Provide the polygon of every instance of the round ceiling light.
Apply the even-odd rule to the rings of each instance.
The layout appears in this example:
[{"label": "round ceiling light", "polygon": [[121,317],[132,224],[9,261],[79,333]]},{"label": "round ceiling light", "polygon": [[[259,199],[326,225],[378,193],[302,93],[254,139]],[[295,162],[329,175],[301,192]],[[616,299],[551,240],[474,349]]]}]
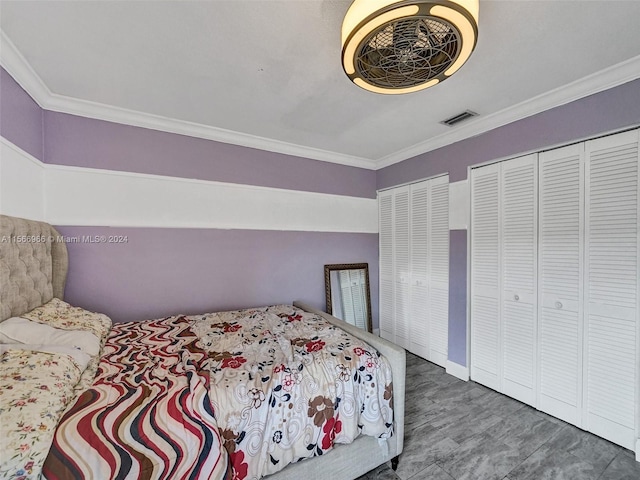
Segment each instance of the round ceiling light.
[{"label": "round ceiling light", "polygon": [[356,85],[376,93],[393,94],[409,93],[433,86],[455,73],[468,59],[475,47],[477,41],[479,0],[355,0],[345,15],[342,27],[342,61],[345,72]]}]

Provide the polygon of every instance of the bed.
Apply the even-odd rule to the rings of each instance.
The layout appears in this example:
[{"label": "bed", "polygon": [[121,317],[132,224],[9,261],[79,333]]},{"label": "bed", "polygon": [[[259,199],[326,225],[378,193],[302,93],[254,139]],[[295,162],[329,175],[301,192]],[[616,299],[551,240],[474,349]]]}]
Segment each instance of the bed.
[{"label": "bed", "polygon": [[[73,316],[76,328],[92,330],[99,343],[78,352],[9,350],[2,353],[4,382],[7,387],[19,381],[32,382],[39,394],[57,395],[41,424],[20,420],[23,429],[11,444],[4,442],[2,458],[40,442],[52,445],[43,458],[29,460],[16,470],[19,454],[11,467],[25,478],[36,478],[41,466],[47,478],[77,478],[86,466],[81,462],[97,450],[105,461],[100,470],[104,478],[118,477],[118,459],[145,457],[125,478],[257,478],[255,471],[274,479],[322,478],[353,479],[390,460],[396,464],[403,447],[405,354],[401,348],[302,303],[190,316],[177,316],[153,321],[111,325],[104,315],[93,318],[90,327],[83,311],[62,302],[67,270],[67,251],[57,232],[48,224],[0,215],[0,322],[22,317],[46,326],[72,328],[55,323]],[[283,447],[293,427],[270,426],[268,447],[260,445],[259,425],[272,422],[257,415],[261,409],[278,410],[280,418],[298,424],[288,410],[299,410],[306,419],[306,436],[296,436],[289,449]],[[312,395],[320,382],[304,377],[322,352],[334,360],[330,374],[345,381],[342,393],[332,392],[330,403],[325,395]],[[142,447],[126,453],[114,438],[80,440],[75,433],[83,422],[100,432],[120,434],[132,445],[154,445],[141,455]],[[136,416],[121,415],[127,428],[114,428],[113,417],[124,404],[137,406]],[[43,389],[43,372],[47,372],[47,380],[64,378],[75,386]],[[304,405],[290,400],[295,389],[306,389],[309,399]],[[262,361],[250,356],[263,350],[275,351],[280,357]],[[223,414],[225,404],[238,405],[241,399],[252,403],[231,413]],[[10,397],[28,416],[30,398]],[[263,463],[253,471],[245,469],[245,454]],[[372,403],[370,410],[388,410],[378,418],[367,414],[361,401]],[[135,352],[133,337],[145,338],[145,353]],[[127,358],[135,357],[141,371],[124,367]],[[232,383],[241,374],[252,378],[244,387]],[[115,394],[114,385],[130,385],[128,390]],[[365,432],[346,445],[337,442],[352,440],[354,430]],[[278,347],[282,334],[288,337],[287,345]],[[298,323],[308,329],[288,331]],[[0,471],[0,477],[11,478],[9,470]],[[5,406],[11,388],[0,399]],[[101,408],[104,403],[112,405],[110,413]],[[167,452],[181,461],[165,458]],[[372,390],[374,382],[385,388]],[[83,340],[73,340],[84,349]]]}]

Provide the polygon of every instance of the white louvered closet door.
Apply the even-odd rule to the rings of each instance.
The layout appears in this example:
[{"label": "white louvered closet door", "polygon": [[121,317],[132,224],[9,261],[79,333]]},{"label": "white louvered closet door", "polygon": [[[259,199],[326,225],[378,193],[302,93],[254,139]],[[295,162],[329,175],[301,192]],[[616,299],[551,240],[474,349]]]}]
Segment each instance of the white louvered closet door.
[{"label": "white louvered closet door", "polygon": [[500,282],[501,263],[500,206],[500,177],[501,165],[498,163],[471,170],[471,320],[470,373],[472,379],[493,389],[500,390],[500,380],[502,375],[500,362],[501,354],[501,324],[500,305],[501,301]]},{"label": "white louvered closet door", "polygon": [[449,184],[448,175],[429,180],[428,219],[427,223],[428,229],[428,307],[429,329],[429,347],[428,360],[445,368],[448,357],[448,312],[449,290]]},{"label": "white louvered closet door", "polygon": [[381,336],[434,363],[445,366],[448,356],[448,293],[449,259],[449,222],[448,217],[449,193],[448,174],[403,187],[399,187],[379,193],[380,249],[380,314]]},{"label": "white louvered closet door", "polygon": [[410,241],[411,245],[410,252],[411,274],[411,312],[412,322],[410,351],[424,358],[429,359],[430,321],[429,314],[429,279],[428,272],[429,268],[428,247],[429,234],[428,229],[428,215],[430,183],[426,181],[411,185],[411,212],[410,216],[411,232]]},{"label": "white louvered closet door", "polygon": [[502,352],[502,392],[527,404],[536,405],[536,371],[535,367],[537,346],[537,276],[537,153],[503,162],[501,166],[501,203],[502,209],[501,236],[502,240],[501,265],[502,293],[501,310]]},{"label": "white louvered closet door", "polygon": [[410,187],[401,187],[394,190],[394,218],[393,222],[394,230],[394,293],[395,343],[405,348],[410,348],[411,311],[410,304],[410,237],[409,197]]},{"label": "white louvered closet door", "polygon": [[586,429],[630,449],[635,448],[638,401],[638,374],[639,276],[639,200],[638,195],[639,177],[638,130],[586,142],[585,263],[585,347],[584,424]]},{"label": "white louvered closet door", "polygon": [[582,389],[582,369],[583,331],[582,327],[583,271],[584,161],[584,144],[581,143],[539,154],[539,240],[538,251],[539,265],[538,272],[539,284],[538,307],[538,409],[581,427]]},{"label": "white louvered closet door", "polygon": [[394,342],[395,338],[394,315],[394,276],[393,253],[394,242],[393,241],[393,191],[383,191],[378,194],[379,214],[379,320],[380,336],[385,339]]}]

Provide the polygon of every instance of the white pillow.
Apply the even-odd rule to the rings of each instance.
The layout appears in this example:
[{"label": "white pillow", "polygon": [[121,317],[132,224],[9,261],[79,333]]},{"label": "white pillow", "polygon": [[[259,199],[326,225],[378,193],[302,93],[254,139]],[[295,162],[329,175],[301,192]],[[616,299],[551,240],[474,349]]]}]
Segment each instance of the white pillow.
[{"label": "white pillow", "polygon": [[88,331],[76,330],[65,330],[56,328],[43,324],[18,317],[14,317],[6,320],[0,324],[0,343],[7,344],[14,344],[19,343],[23,344],[40,345],[42,344],[66,346],[78,349],[91,356],[95,356],[99,354],[100,346],[100,341],[97,336]]},{"label": "white pillow", "polygon": [[57,354],[63,354],[71,356],[81,371],[85,370],[91,358],[91,356],[76,348],[59,345],[37,345],[25,344],[19,343],[21,344],[0,344],[0,354],[10,350],[35,351]]}]

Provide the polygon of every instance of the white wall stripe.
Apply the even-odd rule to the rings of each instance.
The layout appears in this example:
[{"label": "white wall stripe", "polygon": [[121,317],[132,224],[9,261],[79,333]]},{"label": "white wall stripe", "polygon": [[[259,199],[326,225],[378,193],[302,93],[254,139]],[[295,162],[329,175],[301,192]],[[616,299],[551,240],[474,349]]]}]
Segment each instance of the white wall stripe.
[{"label": "white wall stripe", "polygon": [[[1,212],[13,215],[25,209],[21,206],[31,191],[39,191],[41,214],[44,220],[55,225],[80,225],[178,228],[204,228],[368,233],[377,233],[377,201],[373,199],[192,179],[147,174],[43,164],[2,137],[3,156],[0,160],[2,179]],[[16,176],[24,184],[23,177],[33,179],[27,190],[21,187],[4,189],[16,183]],[[43,172],[39,178],[31,174],[27,165],[38,168]],[[5,155],[5,150],[14,154]]]},{"label": "white wall stripe", "polygon": [[24,217],[40,221],[44,219],[44,165],[37,159],[0,136],[0,213],[13,216]]},{"label": "white wall stripe", "polygon": [[468,180],[461,180],[463,181],[454,182],[449,184],[449,226],[450,230],[464,230],[468,229],[469,219],[469,206],[470,202],[469,197],[469,187]]}]

